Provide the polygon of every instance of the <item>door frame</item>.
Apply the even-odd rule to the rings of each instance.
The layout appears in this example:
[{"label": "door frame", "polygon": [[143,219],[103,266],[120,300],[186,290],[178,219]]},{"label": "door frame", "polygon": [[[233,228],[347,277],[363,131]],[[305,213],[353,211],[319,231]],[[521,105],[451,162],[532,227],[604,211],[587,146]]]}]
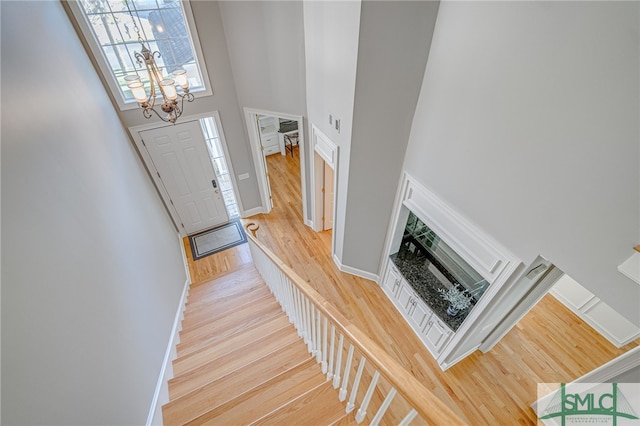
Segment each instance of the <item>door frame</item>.
[{"label": "door frame", "polygon": [[[149,175],[163,202],[180,236],[183,237],[189,236],[181,225],[181,221],[176,209],[171,200],[163,182],[143,142],[140,132],[174,126],[170,123],[164,123],[152,122],[147,124],[128,127],[129,132],[135,144],[137,150]],[[219,111],[215,111],[181,117],[181,122],[198,121],[204,118],[213,118],[216,125],[227,164],[231,177],[233,189],[237,204],[242,216],[244,216],[244,210],[241,199],[237,191],[238,186],[232,162],[229,153],[220,118]]]},{"label": "door frame", "polygon": [[334,232],[337,216],[338,173],[339,155],[339,147],[316,126],[312,122],[311,127],[311,140],[313,156],[311,162],[312,170],[310,174],[311,180],[311,187],[315,194],[311,199],[311,226],[314,231],[319,232],[323,230],[323,205],[324,201],[322,192],[323,182],[322,176],[324,172],[324,162],[333,170],[334,197],[333,204],[332,252],[333,257],[335,253],[335,232]]},{"label": "door frame", "polygon": [[262,213],[266,214],[270,212],[272,207],[268,192],[268,185],[265,168],[261,158],[263,154],[260,148],[260,139],[255,122],[255,115],[264,115],[298,121],[300,165],[301,193],[302,197],[303,217],[304,223],[308,225],[307,216],[307,194],[306,190],[307,186],[306,169],[306,158],[305,141],[304,122],[302,116],[258,109],[254,108],[244,107],[244,113],[245,123],[247,128],[251,151],[253,158],[262,206]]}]

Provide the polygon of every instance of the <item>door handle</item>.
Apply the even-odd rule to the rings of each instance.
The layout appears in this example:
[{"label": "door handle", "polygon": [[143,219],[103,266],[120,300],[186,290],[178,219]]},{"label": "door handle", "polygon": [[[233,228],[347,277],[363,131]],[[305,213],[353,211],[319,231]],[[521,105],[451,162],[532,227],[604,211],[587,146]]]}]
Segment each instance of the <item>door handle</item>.
[{"label": "door handle", "polygon": [[216,181],[214,178],[211,182],[214,189],[217,189],[218,186]]}]

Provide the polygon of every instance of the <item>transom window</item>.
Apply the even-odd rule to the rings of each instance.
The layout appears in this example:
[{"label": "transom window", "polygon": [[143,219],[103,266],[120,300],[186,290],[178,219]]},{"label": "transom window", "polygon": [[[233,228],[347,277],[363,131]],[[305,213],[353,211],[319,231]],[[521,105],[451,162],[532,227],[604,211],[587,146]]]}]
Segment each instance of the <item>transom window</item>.
[{"label": "transom window", "polygon": [[124,79],[125,75],[138,74],[148,90],[149,80],[145,66],[137,63],[135,53],[141,50],[140,37],[151,51],[158,51],[161,55],[155,60],[163,74],[168,76],[174,71],[181,68],[187,71],[190,92],[207,91],[207,81],[197,37],[193,40],[189,19],[191,15],[189,7],[183,7],[181,0],[80,0],[69,4],[105,75],[110,79],[109,83],[120,104],[125,109],[130,102],[135,108],[135,100]]}]

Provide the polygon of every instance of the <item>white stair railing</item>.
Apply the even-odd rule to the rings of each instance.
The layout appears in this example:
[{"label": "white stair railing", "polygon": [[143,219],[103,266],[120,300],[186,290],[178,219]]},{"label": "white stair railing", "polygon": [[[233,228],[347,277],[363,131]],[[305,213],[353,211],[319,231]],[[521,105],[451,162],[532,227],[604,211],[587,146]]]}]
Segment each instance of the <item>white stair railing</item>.
[{"label": "white stair railing", "polygon": [[[405,403],[402,407],[410,406],[404,413],[396,413],[398,424],[407,425],[418,415],[429,424],[440,425],[462,425],[466,423],[375,343],[349,321],[256,238],[257,225],[250,223],[246,225],[249,245],[255,266],[260,273],[307,347],[309,352],[322,367],[322,371],[335,389],[339,388],[338,397],[340,401],[345,401],[349,392],[345,411],[349,413],[357,407],[355,418],[357,423],[363,422],[367,416],[368,410],[374,414],[370,421],[370,425],[377,425],[389,411],[390,406],[401,396]],[[368,382],[365,392],[360,386],[364,378]],[[358,366],[354,374],[352,366],[356,357]],[[370,404],[375,404],[375,410],[369,410]]]}]

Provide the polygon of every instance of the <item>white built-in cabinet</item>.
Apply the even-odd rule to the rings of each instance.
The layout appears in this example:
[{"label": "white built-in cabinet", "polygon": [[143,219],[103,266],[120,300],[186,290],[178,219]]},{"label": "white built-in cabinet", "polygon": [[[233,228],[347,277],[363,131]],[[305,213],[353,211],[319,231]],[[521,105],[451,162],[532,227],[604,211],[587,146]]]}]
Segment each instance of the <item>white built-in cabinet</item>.
[{"label": "white built-in cabinet", "polygon": [[259,119],[260,137],[264,155],[266,156],[272,154],[279,153],[280,151],[279,136],[278,138],[279,120],[277,117],[265,116],[260,116]]},{"label": "white built-in cabinet", "polygon": [[384,291],[404,318],[434,357],[438,357],[453,334],[453,331],[441,321],[438,317],[421,298],[417,295],[409,284],[402,276],[390,260],[382,286]]},{"label": "white built-in cabinet", "polygon": [[[383,262],[380,274],[382,278],[381,285],[385,293],[437,361],[440,367],[445,370],[469,355],[480,346],[481,340],[477,339],[478,327],[485,327],[482,331],[495,325],[482,323],[486,317],[490,318],[490,308],[492,299],[497,296],[503,285],[513,278],[517,267],[522,264],[519,259],[448,205],[435,194],[420,184],[405,172],[403,176],[389,229]],[[388,256],[398,252],[410,210],[453,250],[487,281],[489,285],[483,295],[469,312],[455,332],[447,326],[426,302],[417,295]]]}]

